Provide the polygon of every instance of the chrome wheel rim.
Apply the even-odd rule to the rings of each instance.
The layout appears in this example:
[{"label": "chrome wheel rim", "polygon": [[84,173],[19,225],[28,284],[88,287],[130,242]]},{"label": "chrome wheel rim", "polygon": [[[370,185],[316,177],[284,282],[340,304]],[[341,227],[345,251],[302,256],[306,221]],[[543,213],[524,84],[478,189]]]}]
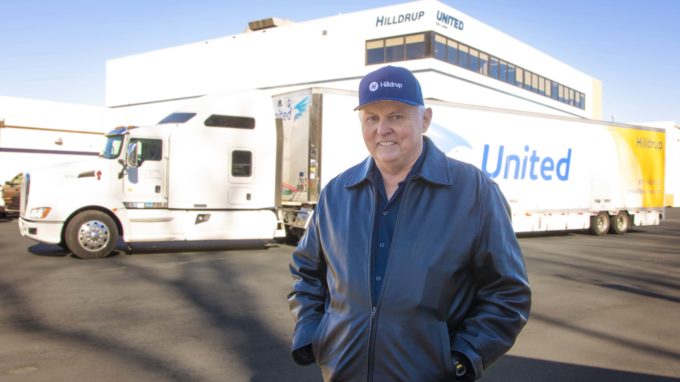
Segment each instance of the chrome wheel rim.
[{"label": "chrome wheel rim", "polygon": [[92,252],[98,251],[106,247],[110,240],[110,232],[107,226],[103,222],[96,220],[92,220],[87,222],[86,222],[79,228],[78,237],[78,241],[81,247],[87,251]]}]

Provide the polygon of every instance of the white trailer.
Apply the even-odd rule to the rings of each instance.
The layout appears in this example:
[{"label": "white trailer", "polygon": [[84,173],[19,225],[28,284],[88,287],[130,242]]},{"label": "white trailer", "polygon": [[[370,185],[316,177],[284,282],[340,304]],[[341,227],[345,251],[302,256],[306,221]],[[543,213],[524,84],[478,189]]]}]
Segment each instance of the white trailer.
[{"label": "white trailer", "polygon": [[[664,161],[665,135],[663,129],[566,117],[426,100],[426,104],[433,108],[433,121],[427,133],[448,156],[471,163],[483,170],[499,184],[511,206],[514,229],[518,232],[555,231],[589,229],[593,234],[624,233],[632,226],[659,224],[664,212]],[[277,113],[283,120],[285,141],[283,166],[284,198],[291,200],[283,209],[287,230],[299,236],[304,230],[320,189],[335,175],[367,156],[354,106],[358,100],[354,92],[315,88],[274,96]]]},{"label": "white trailer", "polygon": [[[78,256],[88,258],[108,256],[120,234],[126,243],[155,241],[271,239],[286,234],[296,238],[304,233],[321,189],[330,179],[367,156],[355,107],[358,98],[354,92],[313,87],[274,96],[256,91],[202,97],[153,126],[117,129],[108,134],[107,146],[99,159],[25,173],[20,222],[21,234],[39,241],[64,245]],[[658,224],[663,217],[665,136],[663,129],[480,107],[430,100],[426,103],[433,108],[433,121],[427,133],[447,155],[474,164],[497,181],[511,205],[514,229],[518,232],[553,231],[590,229],[593,234],[624,233],[632,226]]]}]

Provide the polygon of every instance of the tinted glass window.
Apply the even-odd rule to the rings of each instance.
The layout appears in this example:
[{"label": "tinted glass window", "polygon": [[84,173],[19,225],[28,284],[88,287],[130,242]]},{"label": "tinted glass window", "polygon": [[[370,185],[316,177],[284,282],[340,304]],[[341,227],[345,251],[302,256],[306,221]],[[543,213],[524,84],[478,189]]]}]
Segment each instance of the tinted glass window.
[{"label": "tinted glass window", "polygon": [[480,52],[479,55],[479,68],[478,72],[484,75],[488,75],[488,66],[489,56],[485,53]]},{"label": "tinted glass window", "polygon": [[252,174],[252,152],[250,151],[236,150],[232,152],[232,176],[237,177],[250,177]]},{"label": "tinted glass window", "polygon": [[551,80],[520,67],[461,43],[434,32],[430,31],[421,33],[403,36],[395,36],[366,42],[366,64],[373,64],[409,60],[430,57],[456,65],[530,91],[585,110],[585,96],[574,89],[559,86]]},{"label": "tinted glass window", "polygon": [[389,62],[400,61],[404,59],[404,46],[403,37],[396,38],[386,39],[385,62]]},{"label": "tinted glass window", "polygon": [[499,60],[499,79],[502,81],[506,82],[507,80],[507,63]]},{"label": "tinted glass window", "polygon": [[217,115],[213,114],[204,122],[205,126],[214,127],[236,128],[239,129],[255,129],[255,119],[251,117],[230,116],[226,115]]},{"label": "tinted glass window", "polygon": [[137,143],[140,145],[141,159],[143,161],[160,161],[162,157],[162,140],[150,139],[132,138],[129,143]]},{"label": "tinted glass window", "polygon": [[499,74],[499,66],[498,61],[495,57],[491,57],[490,60],[490,66],[489,75],[494,78],[498,78]]},{"label": "tinted glass window", "polygon": [[477,50],[472,48],[470,48],[469,53],[469,69],[473,71],[478,72],[479,70],[479,54]]},{"label": "tinted glass window", "polygon": [[523,81],[524,71],[522,68],[518,67],[516,67],[516,71],[515,84],[520,87],[524,86],[523,85]]},{"label": "tinted glass window", "polygon": [[385,59],[384,40],[379,40],[377,41],[370,41],[366,43],[366,63],[369,64],[383,63]]},{"label": "tinted glass window", "polygon": [[440,60],[446,61],[446,38],[443,38],[445,37],[439,35],[435,35],[434,44],[434,57]]},{"label": "tinted glass window", "polygon": [[172,113],[159,122],[159,124],[166,124],[185,123],[195,116],[197,114],[195,113]]},{"label": "tinted glass window", "polygon": [[507,67],[507,82],[513,85],[517,84],[516,83],[515,81],[516,79],[516,69],[514,65],[510,64],[508,64]]},{"label": "tinted glass window", "polygon": [[106,145],[102,153],[102,157],[108,159],[113,159],[117,158],[120,154],[124,136],[122,135],[118,135],[112,136],[107,137]]},{"label": "tinted glass window", "polygon": [[447,61],[453,64],[457,65],[458,59],[458,44],[454,41],[449,40],[447,44],[448,45],[447,56]]},{"label": "tinted glass window", "polygon": [[469,57],[469,49],[466,45],[460,44],[459,45],[459,50],[458,65],[465,68],[469,68],[469,61],[468,63]]},{"label": "tinted glass window", "polygon": [[419,35],[406,36],[405,40],[406,42],[406,59],[417,59],[422,58],[426,56],[426,51],[425,34],[417,34]]}]

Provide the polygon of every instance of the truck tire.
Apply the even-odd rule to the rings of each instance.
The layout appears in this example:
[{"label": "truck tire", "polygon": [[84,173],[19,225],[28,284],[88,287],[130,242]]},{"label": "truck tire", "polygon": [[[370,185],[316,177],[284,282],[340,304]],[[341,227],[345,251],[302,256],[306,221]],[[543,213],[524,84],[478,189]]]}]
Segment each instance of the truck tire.
[{"label": "truck tire", "polygon": [[105,257],[112,253],[117,241],[118,235],[118,230],[116,225],[112,218],[104,212],[93,210],[84,211],[75,216],[67,225],[65,235],[65,241],[68,248],[74,255],[82,259],[92,259]]},{"label": "truck tire", "polygon": [[603,211],[590,218],[590,230],[591,234],[598,236],[605,235],[609,231],[610,223],[610,219],[608,213]]},{"label": "truck tire", "polygon": [[616,234],[623,234],[627,232],[630,227],[630,218],[627,212],[621,211],[616,215],[610,217],[610,227],[609,232]]}]

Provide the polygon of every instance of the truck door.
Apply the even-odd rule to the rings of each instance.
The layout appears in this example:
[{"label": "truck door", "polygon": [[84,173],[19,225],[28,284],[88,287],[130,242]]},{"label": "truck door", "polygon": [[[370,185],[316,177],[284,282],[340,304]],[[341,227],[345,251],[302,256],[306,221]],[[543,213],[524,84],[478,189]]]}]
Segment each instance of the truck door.
[{"label": "truck door", "polygon": [[[137,166],[128,166],[124,179],[123,186],[123,200],[127,208],[167,208],[167,194],[165,176],[165,164],[167,160],[164,154],[163,140],[158,139],[130,138],[128,145],[128,156],[137,156],[133,159]],[[127,158],[129,164],[131,158]]]}]

